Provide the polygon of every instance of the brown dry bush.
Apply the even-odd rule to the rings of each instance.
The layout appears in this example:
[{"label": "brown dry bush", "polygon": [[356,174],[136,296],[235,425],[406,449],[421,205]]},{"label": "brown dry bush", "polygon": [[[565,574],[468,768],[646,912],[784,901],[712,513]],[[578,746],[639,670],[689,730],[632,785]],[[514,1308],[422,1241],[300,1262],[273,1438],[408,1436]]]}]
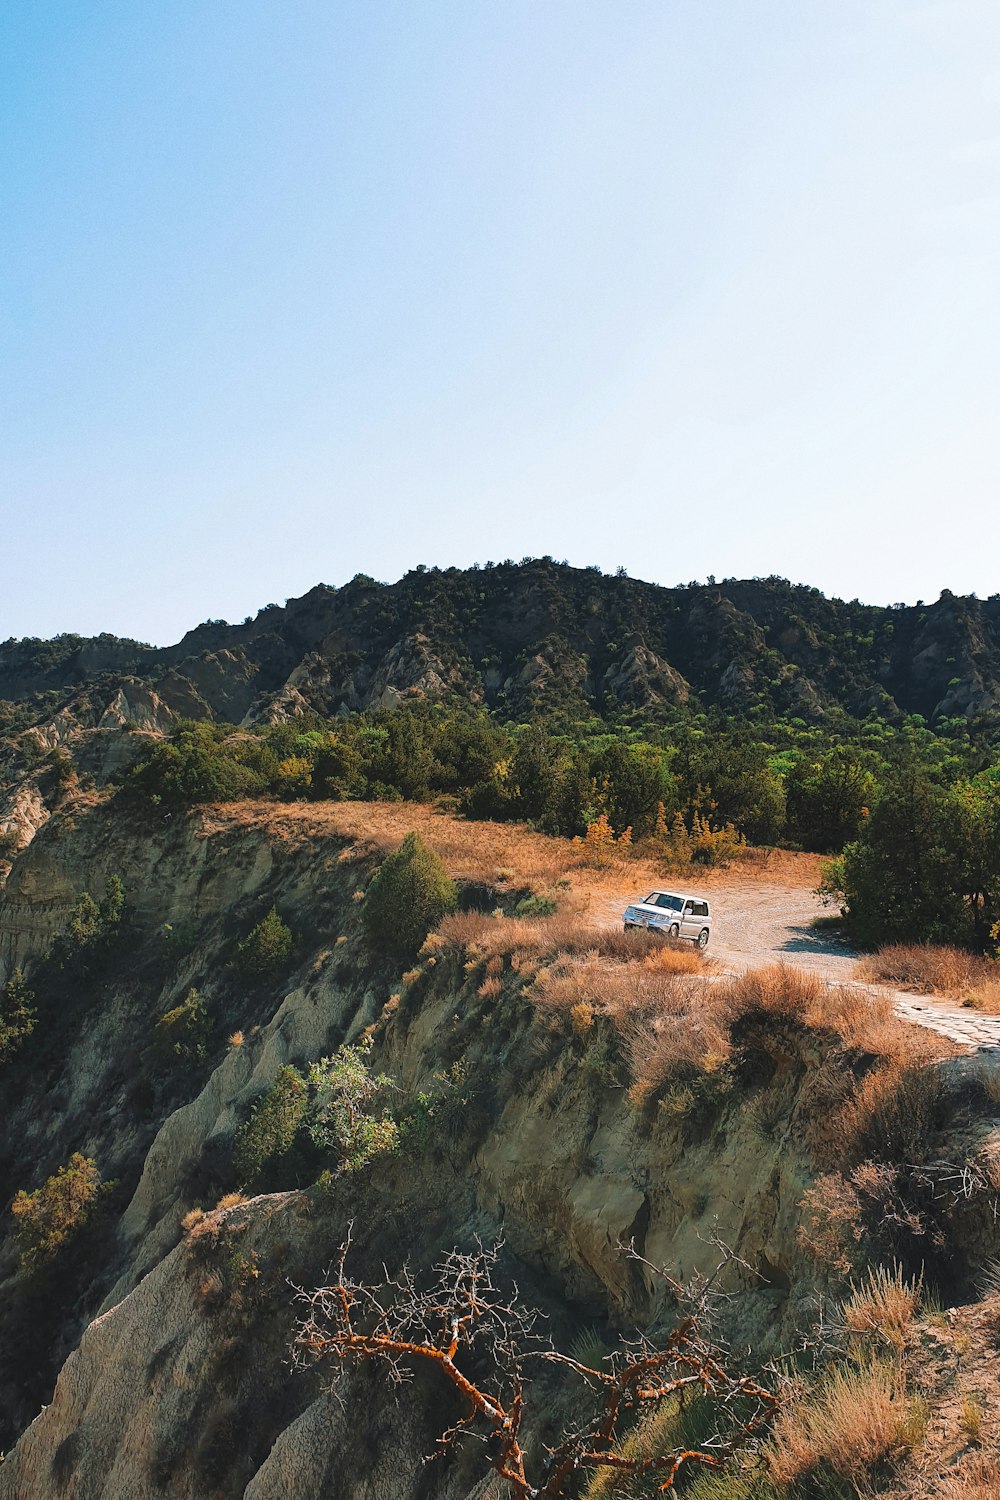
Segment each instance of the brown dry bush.
[{"label": "brown dry bush", "polygon": [[861,1485],[886,1461],[901,1456],[913,1442],[913,1412],[898,1371],[881,1362],[859,1367],[835,1368],[812,1392],[800,1387],[779,1411],[767,1457],[774,1477],[782,1484],[793,1485],[826,1464],[836,1475]]},{"label": "brown dry bush", "polygon": [[681,978],[673,981],[668,992],[661,996],[655,1010],[634,1013],[625,1020],[623,1029],[633,1081],[628,1095],[637,1108],[661,1092],[668,1084],[679,1077],[715,1072],[728,1058],[730,1051],[729,1033],[724,1014],[704,1005],[705,987],[699,982]]},{"label": "brown dry bush", "polygon": [[860,960],[857,968],[862,977],[884,983],[891,983],[916,992],[959,997],[984,987],[994,986],[1000,991],[1000,966],[994,961],[953,946],[925,944],[892,944]]},{"label": "brown dry bush", "polygon": [[940,945],[912,945],[898,944],[888,946],[859,962],[858,971],[865,977],[915,992],[961,1000],[966,1006],[990,1013],[1000,1013],[1000,964],[995,960],[984,958],[955,947]]},{"label": "brown dry bush", "polygon": [[733,1017],[761,1014],[780,1017],[814,1031],[837,1034],[845,1045],[877,1056],[890,1057],[913,1064],[925,1063],[950,1051],[944,1040],[903,1024],[895,1017],[891,997],[853,986],[830,986],[817,976],[780,963],[747,972],[716,987],[725,992]]},{"label": "brown dry bush", "polygon": [[891,1270],[883,1266],[869,1268],[867,1278],[852,1290],[842,1308],[845,1325],[852,1333],[878,1336],[895,1349],[903,1348],[922,1296],[922,1282],[920,1277],[909,1280],[904,1278],[902,1267],[897,1264]]},{"label": "brown dry bush", "polygon": [[925,1160],[934,1137],[947,1120],[948,1087],[944,1075],[936,1068],[905,1063],[893,1059],[867,1073],[839,1112],[833,1128],[840,1141],[841,1159],[846,1163],[869,1159],[882,1162],[914,1164]]},{"label": "brown dry bush", "polygon": [[820,1264],[840,1276],[847,1276],[852,1270],[858,1255],[863,1232],[861,1217],[861,1201],[855,1188],[838,1173],[832,1172],[819,1177],[802,1195],[802,1216],[797,1232],[797,1240],[802,1249]]}]

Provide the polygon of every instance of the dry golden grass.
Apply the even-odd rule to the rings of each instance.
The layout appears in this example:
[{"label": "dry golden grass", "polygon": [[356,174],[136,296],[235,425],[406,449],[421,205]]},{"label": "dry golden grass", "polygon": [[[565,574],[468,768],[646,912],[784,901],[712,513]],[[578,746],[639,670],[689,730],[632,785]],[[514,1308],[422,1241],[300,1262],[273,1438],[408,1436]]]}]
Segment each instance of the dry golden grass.
[{"label": "dry golden grass", "polygon": [[834,1369],[813,1391],[798,1390],[778,1414],[768,1455],[769,1466],[779,1483],[792,1485],[813,1473],[824,1463],[839,1476],[861,1485],[884,1461],[901,1455],[915,1442],[914,1413],[898,1371],[877,1361],[869,1365]]},{"label": "dry golden grass", "polygon": [[939,1069],[927,1067],[925,1062],[908,1062],[890,1058],[864,1076],[830,1122],[828,1134],[836,1152],[844,1162],[868,1158],[884,1162],[917,1162],[925,1159],[928,1146],[944,1121],[947,1083]]},{"label": "dry golden grass", "polygon": [[260,800],[205,807],[198,812],[205,834],[253,825],[281,841],[349,840],[353,846],[346,858],[361,857],[368,851],[380,856],[396,848],[409,831],[415,831],[440,854],[453,878],[478,882],[523,885],[548,892],[568,878],[573,890],[585,898],[625,898],[643,885],[661,885],[668,874],[698,888],[733,884],[775,883],[812,889],[818,884],[822,860],[817,856],[775,850],[751,849],[729,870],[697,866],[671,871],[663,862],[639,852],[608,869],[591,869],[581,845],[574,845],[571,840],[539,834],[520,824],[468,821],[425,804],[368,802],[273,803]]},{"label": "dry golden grass", "polygon": [[857,968],[861,977],[916,992],[961,1000],[976,1008],[1000,1014],[1000,964],[952,946],[923,944],[894,944],[860,960]]},{"label": "dry golden grass", "polygon": [[910,1063],[927,1062],[952,1050],[940,1037],[901,1025],[893,1011],[892,998],[850,986],[829,986],[819,977],[784,964],[775,964],[746,972],[718,986],[718,998],[734,1016],[758,1012],[796,1022],[811,1030],[833,1032],[849,1047]]},{"label": "dry golden grass", "polygon": [[922,1297],[921,1279],[905,1280],[901,1266],[897,1265],[892,1270],[881,1266],[869,1269],[866,1279],[854,1289],[843,1305],[843,1316],[847,1328],[857,1334],[878,1336],[898,1350],[904,1346]]}]

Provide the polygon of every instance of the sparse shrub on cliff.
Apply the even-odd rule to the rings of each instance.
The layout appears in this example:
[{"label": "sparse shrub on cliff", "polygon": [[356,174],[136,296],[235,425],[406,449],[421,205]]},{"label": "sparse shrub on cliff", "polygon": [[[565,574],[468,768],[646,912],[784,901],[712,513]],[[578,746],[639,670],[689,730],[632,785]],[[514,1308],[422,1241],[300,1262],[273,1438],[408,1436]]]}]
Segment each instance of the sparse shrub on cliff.
[{"label": "sparse shrub on cliff", "polygon": [[371,1046],[370,1042],[357,1046],[344,1045],[331,1056],[320,1060],[310,1068],[308,1079],[314,1093],[308,1114],[307,1129],[314,1144],[323,1151],[335,1154],[343,1171],[356,1172],[376,1157],[396,1149],[399,1136],[398,1127],[384,1104],[377,1110],[377,1104],[393,1087],[392,1079],[383,1074],[372,1074],[368,1064]]},{"label": "sparse shrub on cliff", "polygon": [[62,934],[54,940],[48,957],[58,968],[71,971],[82,977],[91,973],[119,940],[126,921],[126,900],[124,886],[120,876],[112,875],[106,880],[103,898],[99,905],[87,891],[82,894]]},{"label": "sparse shrub on cliff", "polygon": [[295,1067],[287,1065],[280,1069],[274,1084],[252,1107],[249,1117],[237,1133],[234,1154],[237,1178],[242,1183],[255,1183],[265,1172],[289,1152],[308,1108],[309,1090],[305,1079]]},{"label": "sparse shrub on cliff", "polygon": [[180,1004],[160,1016],[154,1027],[153,1040],[155,1049],[163,1057],[173,1062],[197,1063],[204,1059],[209,1029],[209,1021],[204,999],[196,988],[192,987]]},{"label": "sparse shrub on cliff", "polygon": [[71,753],[63,747],[55,747],[46,758],[46,765],[51,775],[52,794],[54,803],[59,804],[77,780],[74,762]]},{"label": "sparse shrub on cliff", "polygon": [[456,906],[457,891],[440,858],[416,833],[409,833],[395,852],[387,856],[367,891],[361,913],[364,930],[371,945],[396,954],[416,953],[430,931]]},{"label": "sparse shrub on cliff", "polygon": [[33,1007],[34,992],[28,988],[20,968],[16,966],[0,993],[0,1062],[5,1061],[15,1053],[34,1028],[37,1015]]},{"label": "sparse shrub on cliff", "polygon": [[266,915],[238,945],[236,960],[238,968],[247,975],[257,976],[275,972],[288,960],[292,946],[292,932],[278,915],[274,906]]},{"label": "sparse shrub on cliff", "polygon": [[70,1156],[69,1161],[33,1192],[19,1191],[12,1202],[11,1211],[17,1221],[17,1232],[21,1247],[21,1265],[28,1268],[52,1256],[85,1222],[99,1194],[101,1181],[95,1161],[77,1152]]}]

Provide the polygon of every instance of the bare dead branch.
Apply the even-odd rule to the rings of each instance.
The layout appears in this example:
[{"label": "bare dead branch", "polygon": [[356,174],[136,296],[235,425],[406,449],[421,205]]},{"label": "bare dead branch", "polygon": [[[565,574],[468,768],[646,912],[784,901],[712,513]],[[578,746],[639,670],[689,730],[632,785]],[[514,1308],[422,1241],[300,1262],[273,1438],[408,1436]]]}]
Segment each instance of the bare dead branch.
[{"label": "bare dead branch", "polygon": [[[697,1312],[684,1310],[676,1326],[656,1345],[643,1335],[622,1344],[601,1368],[594,1369],[554,1349],[538,1330],[539,1314],[521,1303],[516,1287],[508,1294],[496,1282],[500,1246],[448,1252],[433,1269],[428,1286],[420,1287],[407,1267],[376,1285],[357,1282],[347,1273],[350,1232],[340,1250],[331,1284],[296,1294],[305,1311],[293,1340],[293,1358],[298,1365],[333,1359],[335,1385],[351,1361],[373,1359],[383,1362],[392,1383],[401,1384],[420,1366],[436,1369],[455,1391],[463,1412],[437,1439],[436,1454],[445,1453],[464,1435],[489,1439],[489,1461],[517,1500],[558,1500],[576,1475],[603,1468],[655,1478],[661,1492],[669,1489],[685,1464],[717,1468],[763,1433],[775,1415],[779,1397],[761,1380],[729,1373],[726,1352],[703,1333]],[[538,1475],[529,1476],[522,1432],[525,1416],[527,1362],[535,1358],[563,1367],[582,1378],[598,1398],[587,1422],[548,1450]],[[646,1457],[632,1456],[623,1441],[639,1414],[669,1402],[683,1403],[695,1394],[713,1399],[717,1432],[697,1449],[680,1448]],[[681,1284],[630,1247],[627,1253],[666,1283],[679,1307],[690,1300]],[[713,1278],[702,1278],[694,1301],[708,1298]]]}]

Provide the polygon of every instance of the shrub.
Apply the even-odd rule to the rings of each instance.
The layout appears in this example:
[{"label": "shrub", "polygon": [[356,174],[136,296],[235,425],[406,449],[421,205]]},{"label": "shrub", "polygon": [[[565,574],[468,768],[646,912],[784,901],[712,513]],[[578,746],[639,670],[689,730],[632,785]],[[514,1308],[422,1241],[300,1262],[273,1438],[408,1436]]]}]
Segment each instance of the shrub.
[{"label": "shrub", "polygon": [[908,1065],[892,1060],[871,1071],[862,1079],[853,1096],[844,1106],[839,1119],[842,1141],[842,1159],[859,1161],[866,1158],[881,1162],[913,1164],[926,1161],[936,1132],[946,1123],[948,1092],[945,1078],[938,1069]]},{"label": "shrub", "polygon": [[209,1021],[203,998],[197,989],[192,987],[182,1002],[161,1016],[155,1024],[153,1037],[155,1049],[169,1060],[197,1062],[204,1060],[209,1027]]},{"label": "shrub", "polygon": [[632,829],[627,827],[616,837],[606,813],[601,813],[596,819],[588,823],[585,836],[581,839],[576,837],[572,842],[580,848],[588,864],[598,867],[603,867],[628,856],[632,849]]},{"label": "shrub", "polygon": [[53,943],[49,957],[57,967],[75,972],[83,978],[98,966],[101,959],[117,942],[123,929],[126,906],[123,882],[116,874],[106,880],[104,896],[99,905],[87,891],[82,894],[68,921],[66,929]]},{"label": "shrub", "polygon": [[968,951],[949,945],[915,944],[890,944],[860,961],[858,971],[866,979],[893,984],[920,993],[938,994],[965,999],[974,1005],[985,1004],[1000,1008],[1000,964],[995,960],[979,957]]},{"label": "shrub", "polygon": [[395,852],[386,858],[368,889],[362,909],[362,923],[369,943],[397,954],[416,953],[428,934],[444,917],[455,909],[457,898],[456,888],[438,855],[425,844],[416,833],[409,833]]},{"label": "shrub", "polygon": [[515,905],[514,912],[515,916],[528,918],[537,917],[545,917],[553,915],[557,909],[557,902],[549,897],[533,894],[523,898]]},{"label": "shrub", "polygon": [[240,1182],[249,1183],[258,1180],[265,1170],[290,1151],[297,1132],[305,1117],[308,1106],[308,1087],[306,1081],[295,1067],[287,1064],[280,1069],[274,1084],[252,1107],[250,1115],[236,1135],[234,1157],[237,1176]]},{"label": "shrub", "polygon": [[28,988],[20,967],[15,967],[0,994],[0,1063],[13,1055],[34,1028],[37,1014],[33,1008],[34,992]]},{"label": "shrub", "polygon": [[394,1150],[398,1142],[398,1127],[386,1111],[375,1113],[376,1100],[393,1086],[389,1076],[371,1073],[368,1066],[370,1042],[359,1046],[344,1045],[331,1056],[320,1060],[311,1067],[308,1077],[314,1093],[308,1124],[309,1135],[320,1150],[335,1152],[343,1171],[357,1172],[377,1156]]},{"label": "shrub", "polygon": [[100,1190],[100,1175],[93,1159],[74,1152],[66,1165],[60,1168],[33,1192],[18,1191],[10,1208],[17,1222],[17,1232],[21,1247],[21,1264],[26,1267],[49,1258],[85,1223]]},{"label": "shrub", "polygon": [[237,966],[243,973],[254,976],[272,973],[281,967],[287,960],[292,948],[292,934],[273,906],[267,914],[237,946]]}]

